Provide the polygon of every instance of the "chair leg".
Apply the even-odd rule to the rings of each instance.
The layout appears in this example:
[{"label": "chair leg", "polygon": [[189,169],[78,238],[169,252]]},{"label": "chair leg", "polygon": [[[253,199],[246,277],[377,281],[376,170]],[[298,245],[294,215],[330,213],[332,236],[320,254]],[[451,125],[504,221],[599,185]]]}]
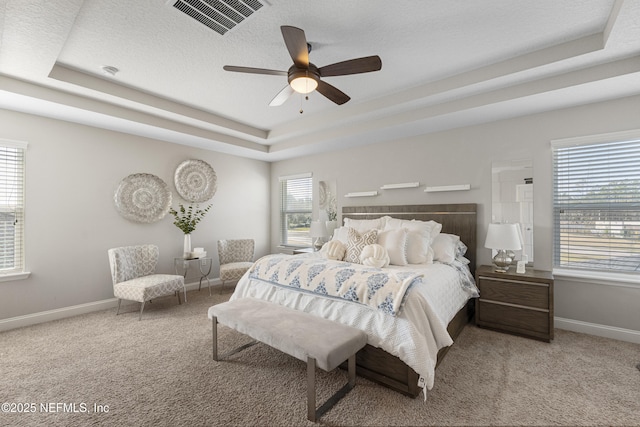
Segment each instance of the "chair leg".
[{"label": "chair leg", "polygon": [[145,303],[144,300],[141,304],[140,312],[139,317],[139,322],[141,319],[142,314],[144,307]]},{"label": "chair leg", "polygon": [[116,315],[120,314],[119,313],[120,308],[122,299],[119,298],[118,301],[118,306]]},{"label": "chair leg", "polygon": [[[180,291],[176,291],[176,293],[178,300],[179,306],[181,303]],[[185,295],[185,299],[186,301],[186,297]]]}]

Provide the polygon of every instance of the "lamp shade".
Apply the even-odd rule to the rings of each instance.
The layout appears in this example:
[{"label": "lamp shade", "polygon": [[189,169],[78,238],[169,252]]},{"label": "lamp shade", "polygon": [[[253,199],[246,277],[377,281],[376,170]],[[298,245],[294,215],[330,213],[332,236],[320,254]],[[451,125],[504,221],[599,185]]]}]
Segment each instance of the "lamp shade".
[{"label": "lamp shade", "polygon": [[327,237],[328,233],[325,222],[323,221],[319,221],[315,220],[317,221],[312,221],[311,224],[309,232],[310,237],[315,238]]},{"label": "lamp shade", "polygon": [[519,250],[522,248],[518,224],[501,224],[491,223],[489,226],[485,242],[485,247],[487,248],[499,250]]}]

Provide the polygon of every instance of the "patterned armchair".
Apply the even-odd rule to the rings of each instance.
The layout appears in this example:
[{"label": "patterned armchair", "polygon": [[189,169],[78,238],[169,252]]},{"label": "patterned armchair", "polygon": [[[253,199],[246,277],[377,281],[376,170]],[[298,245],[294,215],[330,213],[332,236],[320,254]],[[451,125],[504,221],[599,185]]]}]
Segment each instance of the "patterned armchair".
[{"label": "patterned armchair", "polygon": [[227,281],[238,281],[253,264],[255,243],[253,239],[238,239],[234,240],[218,240],[218,251],[220,266],[220,278],[223,285]]},{"label": "patterned armchair", "polygon": [[184,291],[184,298],[186,303],[186,289],[184,285],[184,277],[180,275],[160,274],[154,274],[159,256],[159,248],[154,245],[138,245],[109,249],[108,253],[114,290],[114,295],[118,300],[118,309],[116,316],[119,312],[122,299],[136,301],[141,303],[139,318],[140,321],[145,302],[161,296],[176,294],[178,298],[178,303],[181,304],[180,297],[180,291]]}]

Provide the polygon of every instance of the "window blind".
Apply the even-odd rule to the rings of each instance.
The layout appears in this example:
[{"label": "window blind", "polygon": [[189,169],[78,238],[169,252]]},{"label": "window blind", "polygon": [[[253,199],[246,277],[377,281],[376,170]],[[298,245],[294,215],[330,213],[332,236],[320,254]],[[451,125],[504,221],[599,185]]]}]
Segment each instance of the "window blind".
[{"label": "window blind", "polygon": [[0,274],[20,273],[24,271],[24,214],[25,170],[25,155],[27,144],[22,142],[4,140],[0,139]]},{"label": "window blind", "polygon": [[554,266],[573,269],[600,270],[615,272],[640,272],[640,137],[621,141],[563,145],[552,145],[554,173]]},{"label": "window blind", "polygon": [[289,246],[311,246],[311,238],[308,231],[310,226],[312,214],[312,179],[311,174],[298,175],[280,178],[281,232],[281,244]]}]

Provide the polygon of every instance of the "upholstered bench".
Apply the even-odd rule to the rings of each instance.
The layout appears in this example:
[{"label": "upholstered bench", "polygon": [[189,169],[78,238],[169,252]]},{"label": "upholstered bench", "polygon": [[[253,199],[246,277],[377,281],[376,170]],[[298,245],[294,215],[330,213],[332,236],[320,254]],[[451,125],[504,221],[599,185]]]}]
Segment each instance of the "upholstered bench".
[{"label": "upholstered bench", "polygon": [[[212,321],[213,339],[213,360],[223,359],[256,343],[256,341],[233,350],[219,358],[217,346],[217,324],[220,323],[307,363],[307,405],[308,419],[314,422],[354,387],[356,374],[355,357],[356,352],[365,346],[367,339],[366,333],[358,329],[272,303],[251,298],[241,298],[209,307],[208,316]],[[331,371],[348,359],[348,368],[349,382],[316,410],[315,372],[316,366],[326,371]]]}]

